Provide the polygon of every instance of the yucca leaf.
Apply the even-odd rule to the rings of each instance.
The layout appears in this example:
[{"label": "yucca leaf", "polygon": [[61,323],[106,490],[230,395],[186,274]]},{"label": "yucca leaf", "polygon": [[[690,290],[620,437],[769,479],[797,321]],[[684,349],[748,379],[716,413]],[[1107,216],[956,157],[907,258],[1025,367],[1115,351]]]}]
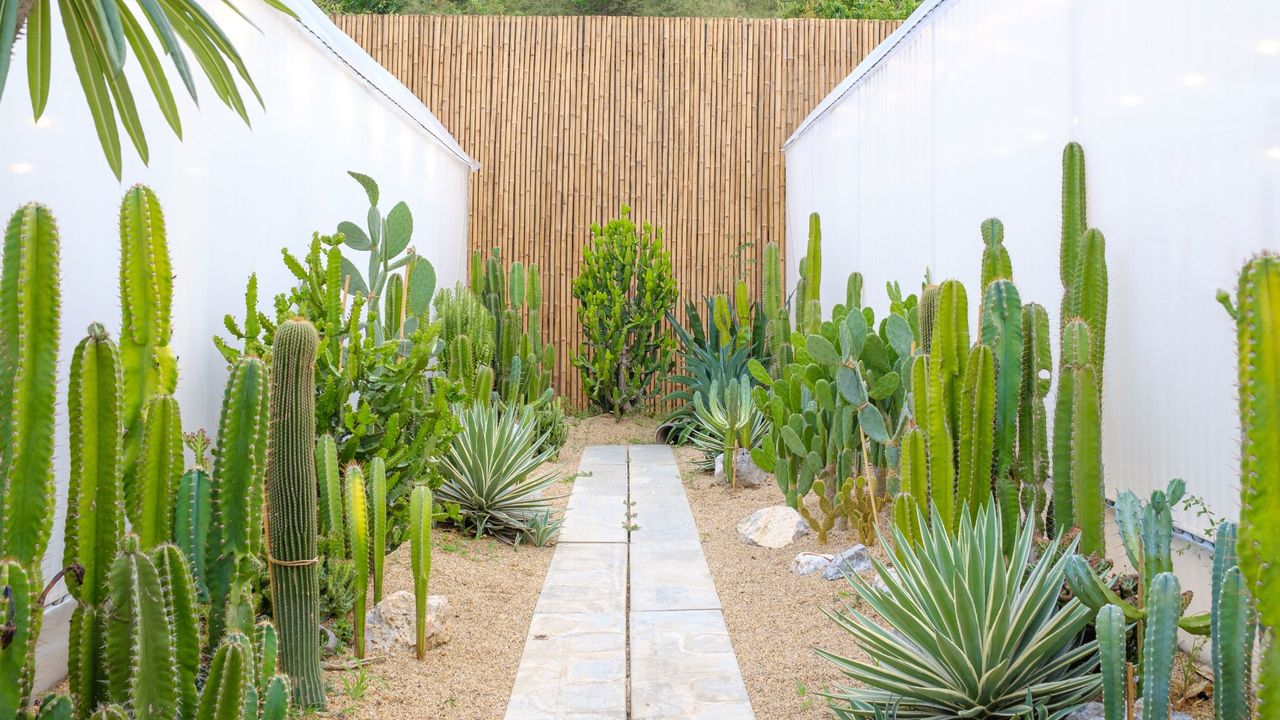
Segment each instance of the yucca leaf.
[{"label": "yucca leaf", "polygon": [[[33,7],[26,24],[27,45],[28,81],[34,119],[38,120],[42,115],[48,101],[50,82],[51,52],[51,39],[52,29],[50,0],[35,0]],[[8,50],[0,46],[0,97],[3,92]],[[5,37],[4,29],[0,29],[0,38]],[[18,0],[11,0],[13,5],[17,5]]]},{"label": "yucca leaf", "polygon": [[83,89],[100,143],[109,165],[117,179],[121,178],[122,164],[120,141],[110,91],[103,77],[103,71],[92,41],[86,33],[87,21],[82,14],[77,0],[59,0],[59,6],[74,66]]},{"label": "yucca leaf", "polygon": [[177,137],[182,138],[181,122],[177,106],[164,70],[140,24],[127,7],[121,6],[120,13],[125,36],[132,48],[159,108]]}]

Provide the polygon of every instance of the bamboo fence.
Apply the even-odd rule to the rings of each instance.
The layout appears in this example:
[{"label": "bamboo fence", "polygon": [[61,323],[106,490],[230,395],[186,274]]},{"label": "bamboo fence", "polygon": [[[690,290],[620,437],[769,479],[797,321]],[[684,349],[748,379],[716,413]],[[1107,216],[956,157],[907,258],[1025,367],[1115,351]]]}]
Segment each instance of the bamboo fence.
[{"label": "bamboo fence", "polygon": [[408,16],[350,15],[334,17],[334,22],[417,95],[482,167],[473,177],[469,246],[486,252],[497,247],[504,259],[536,263],[544,276],[543,336],[559,348],[554,384],[570,406],[583,406],[580,378],[569,362],[580,340],[571,285],[592,225],[616,217],[623,204],[633,207],[632,219],[662,228],[681,294],[678,315],[684,319],[683,302],[730,290],[738,276],[759,287],[759,262],[766,242],[785,243],[783,142],[809,111],[899,24],[893,21],[591,17]]}]

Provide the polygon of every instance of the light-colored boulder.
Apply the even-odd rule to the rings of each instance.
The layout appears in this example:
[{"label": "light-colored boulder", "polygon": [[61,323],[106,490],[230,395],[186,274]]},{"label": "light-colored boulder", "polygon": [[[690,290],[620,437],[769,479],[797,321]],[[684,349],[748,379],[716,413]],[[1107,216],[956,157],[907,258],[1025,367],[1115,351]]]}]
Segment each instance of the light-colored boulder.
[{"label": "light-colored boulder", "polygon": [[[740,448],[735,451],[735,482],[738,487],[753,488],[761,487],[771,476],[756,465],[751,457],[749,449]],[[714,479],[717,484],[726,484],[723,463],[724,457],[722,453],[716,457],[714,463]]]},{"label": "light-colored boulder", "polygon": [[784,547],[810,532],[808,524],[796,510],[786,505],[779,505],[761,509],[739,523],[737,528],[740,539],[744,544],[774,549]]},{"label": "light-colored boulder", "polygon": [[[1065,720],[1104,720],[1106,716],[1104,705],[1099,702],[1090,702],[1066,716]],[[1189,714],[1173,710],[1169,720],[1193,720]],[[1142,720],[1142,701],[1139,697],[1135,704],[1133,720]]]},{"label": "light-colored boulder", "polygon": [[824,554],[808,552],[801,552],[795,556],[791,564],[791,569],[794,574],[802,576],[811,574],[825,570],[833,560],[834,556],[830,554]]},{"label": "light-colored boulder", "polygon": [[[384,597],[382,601],[366,613],[366,647],[368,652],[381,653],[390,653],[405,649],[412,652],[416,644],[415,615],[416,607],[413,592],[399,591]],[[444,644],[449,640],[448,622],[450,611],[447,599],[444,595],[428,595],[427,642],[429,648]]]},{"label": "light-colored boulder", "polygon": [[858,544],[836,555],[830,563],[825,567],[823,576],[825,580],[832,581],[842,579],[848,574],[856,574],[868,571],[873,568],[869,553],[865,545]]}]

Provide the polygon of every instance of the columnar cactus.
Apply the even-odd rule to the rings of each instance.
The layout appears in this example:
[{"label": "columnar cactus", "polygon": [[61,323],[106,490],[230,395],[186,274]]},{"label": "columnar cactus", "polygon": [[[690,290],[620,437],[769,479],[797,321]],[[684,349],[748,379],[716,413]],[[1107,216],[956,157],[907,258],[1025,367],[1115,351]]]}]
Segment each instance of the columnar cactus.
[{"label": "columnar cactus", "polygon": [[1244,577],[1238,564],[1237,549],[1237,525],[1225,521],[1218,528],[1214,538],[1215,551],[1212,582],[1211,641],[1215,717],[1219,720],[1246,720],[1251,717],[1252,694],[1250,679],[1256,624],[1253,608]]},{"label": "columnar cactus", "polygon": [[[1238,550],[1241,572],[1257,602],[1258,622],[1274,635],[1280,627],[1280,558],[1280,435],[1276,431],[1280,406],[1280,258],[1266,253],[1250,260],[1244,267],[1239,278],[1237,294],[1238,384],[1241,431],[1241,508]],[[1280,718],[1280,645],[1272,641],[1259,668],[1259,718]]]},{"label": "columnar cactus", "polygon": [[206,580],[213,605],[210,615],[208,646],[211,653],[221,643],[233,599],[240,595],[262,554],[262,504],[268,430],[268,370],[262,360],[246,356],[236,362],[227,383],[220,418],[213,474],[211,525],[207,542],[205,566],[207,575]]},{"label": "columnar cactus", "polygon": [[375,457],[370,462],[369,484],[368,491],[370,573],[372,589],[372,599],[375,604],[381,602],[386,549],[387,525],[387,489],[385,463],[381,457]]},{"label": "columnar cactus", "polygon": [[287,720],[289,711],[290,684],[287,676],[275,675],[270,678],[263,693],[260,720]]},{"label": "columnar cactus", "polygon": [[901,490],[893,505],[895,524],[909,541],[916,543],[922,539],[922,531],[921,522],[925,516],[928,505],[928,466],[924,435],[918,427],[905,432],[901,441],[901,469],[900,474]]},{"label": "columnar cactus", "polygon": [[148,549],[169,541],[173,535],[173,510],[178,484],[184,471],[184,455],[180,412],[177,401],[171,395],[155,395],[146,404],[141,441],[141,448],[134,482],[127,487],[126,506],[131,527],[138,533],[142,548]]},{"label": "columnar cactus", "polygon": [[1082,532],[1081,550],[1090,553],[1100,553],[1102,548],[1103,483],[1101,457],[1101,399],[1098,390],[1096,369],[1091,360],[1091,331],[1084,321],[1077,319],[1067,324],[1063,337],[1058,394],[1056,399],[1053,448],[1054,526],[1063,529],[1079,525]]},{"label": "columnar cactus", "polygon": [[210,440],[204,430],[185,435],[186,445],[192,450],[196,462],[182,476],[179,482],[174,511],[174,541],[187,557],[200,601],[209,602],[206,563],[208,552],[208,541],[213,518],[212,486],[206,453]]},{"label": "columnar cactus", "polygon": [[995,488],[1002,512],[1005,548],[1010,550],[1016,534],[1020,512],[1020,488],[1012,475],[1017,437],[1017,425],[1021,395],[1023,351],[1022,305],[1017,289],[1011,281],[1006,279],[994,279],[985,289],[981,315],[981,341],[993,349],[996,367],[995,440]]},{"label": "columnar cactus", "polygon": [[0,617],[6,621],[0,627],[4,632],[0,640],[0,712],[8,713],[5,717],[16,717],[27,702],[33,669],[32,656],[37,633],[36,622],[40,611],[35,602],[39,589],[39,575],[32,578],[23,564],[7,559],[0,559]]},{"label": "columnar cactus", "polygon": [[295,319],[280,324],[274,338],[270,401],[270,434],[267,474],[268,518],[269,522],[268,557],[277,628],[280,636],[280,666],[292,681],[295,703],[302,708],[323,707],[326,701],[320,672],[318,631],[317,522],[315,463],[315,404],[314,381],[315,361],[319,337],[308,321]]},{"label": "columnar cactus", "polygon": [[201,696],[195,720],[240,720],[245,717],[246,694],[252,687],[252,657],[246,648],[247,643],[240,642],[236,634],[227,637],[214,653],[207,678]]},{"label": "columnar cactus", "polygon": [[326,434],[321,437],[316,447],[316,464],[319,483],[320,516],[323,531],[327,538],[326,554],[332,558],[347,558],[346,542],[345,507],[342,493],[336,443],[331,435]]},{"label": "columnar cactus", "polygon": [[1171,678],[1177,649],[1178,619],[1182,609],[1181,593],[1178,580],[1174,574],[1166,572],[1155,575],[1146,595],[1145,635],[1143,643],[1142,693],[1144,718],[1169,718]]},{"label": "columnar cactus", "polygon": [[345,469],[346,487],[346,523],[350,533],[351,554],[355,570],[355,602],[353,622],[354,632],[354,653],[357,658],[363,658],[365,650],[365,613],[368,590],[370,549],[369,538],[368,507],[364,474],[359,465],[351,464]]},{"label": "columnar cactus", "polygon": [[170,616],[160,575],[151,558],[141,551],[137,537],[129,534],[125,539],[123,549],[112,567],[109,581],[111,609],[103,618],[106,622],[106,659],[109,701],[131,708],[136,720],[173,718],[179,709],[179,684],[174,643],[174,621]]},{"label": "columnar cactus", "polygon": [[136,497],[135,478],[143,441],[145,406],[153,395],[174,393],[177,381],[176,359],[169,345],[171,334],[172,272],[167,245],[163,214],[155,192],[138,184],[127,192],[121,204],[120,217],[121,260],[120,271],[120,289],[122,312],[120,347],[124,373],[123,415],[125,432],[123,464],[126,498]]},{"label": "columnar cactus", "polygon": [[764,253],[763,288],[763,310],[767,324],[767,341],[768,353],[771,360],[769,369],[772,374],[779,375],[786,364],[790,362],[789,352],[790,322],[782,282],[782,264],[779,248],[776,243],[771,242],[766,245]]},{"label": "columnar cactus", "polygon": [[1023,343],[1018,424],[1017,463],[1024,517],[1032,518],[1042,530],[1047,501],[1045,487],[1049,479],[1049,449],[1045,401],[1051,386],[1052,359],[1050,345],[1048,316],[1044,307],[1035,303],[1026,303],[1022,310]]},{"label": "columnar cactus", "polygon": [[984,292],[992,282],[999,279],[1012,280],[1012,268],[1010,256],[1003,244],[1004,234],[1003,222],[996,218],[991,218],[984,221],[981,226],[981,232],[984,243],[981,267],[981,287]]},{"label": "columnar cactus", "polygon": [[1103,681],[1104,720],[1130,720],[1127,676],[1128,665],[1126,657],[1128,621],[1120,607],[1109,604],[1099,609],[1095,622],[1095,627]]},{"label": "columnar cactus", "polygon": [[[8,570],[13,582],[0,586],[10,594],[7,604],[15,623],[27,630],[0,648],[0,717],[8,717],[29,694],[34,672],[34,647],[43,614],[34,601],[42,583],[40,565],[51,535],[55,492],[52,466],[60,306],[58,231],[52,214],[44,206],[29,204],[16,211],[5,228],[2,273],[0,277],[0,557],[18,562],[26,571]],[[24,591],[30,598],[15,597]]]},{"label": "columnar cactus", "polygon": [[80,642],[70,643],[69,676],[79,709],[78,716],[83,717],[105,697],[104,630],[99,610],[108,598],[107,578],[124,532],[121,478],[121,370],[118,349],[101,324],[91,323],[87,337],[78,344],[72,358],[68,399],[71,467],[64,538],[63,567],[79,564],[83,571],[65,575],[68,589],[78,603],[72,617],[73,638]]},{"label": "columnar cactus", "polygon": [[[821,227],[819,213],[810,213],[809,222],[808,243],[805,257],[803,261],[804,291],[800,296],[797,308],[797,329],[808,334],[815,333],[822,320],[821,299],[822,264],[821,245]],[[803,308],[803,323],[800,312]]]},{"label": "columnar cactus", "polygon": [[[967,364],[962,396],[962,411],[959,428],[956,494],[958,499],[956,513],[966,506],[971,514],[975,514],[991,500],[991,471],[995,441],[993,431],[998,403],[996,360],[991,348],[983,344],[977,344],[971,350]],[[1005,528],[1006,535],[1017,530],[1015,525]],[[936,462],[940,464],[947,462],[946,458],[938,458]]]},{"label": "columnar cactus", "polygon": [[200,664],[201,649],[195,585],[183,551],[174,544],[162,544],[150,551],[150,557],[158,572],[164,603],[170,618],[176,666],[178,718],[195,718],[198,701],[196,680]]},{"label": "columnar cactus", "polygon": [[431,529],[433,514],[433,499],[429,487],[420,484],[412,491],[410,505],[410,523],[411,569],[414,584],[415,606],[415,645],[417,658],[421,660],[425,659],[427,647],[428,613],[428,594],[432,555]]},{"label": "columnar cactus", "polygon": [[930,346],[929,357],[936,358],[939,374],[937,379],[941,392],[940,399],[945,412],[941,417],[950,428],[957,428],[959,422],[961,390],[970,343],[967,294],[963,284],[955,280],[946,280],[939,287],[933,323],[933,336]]}]

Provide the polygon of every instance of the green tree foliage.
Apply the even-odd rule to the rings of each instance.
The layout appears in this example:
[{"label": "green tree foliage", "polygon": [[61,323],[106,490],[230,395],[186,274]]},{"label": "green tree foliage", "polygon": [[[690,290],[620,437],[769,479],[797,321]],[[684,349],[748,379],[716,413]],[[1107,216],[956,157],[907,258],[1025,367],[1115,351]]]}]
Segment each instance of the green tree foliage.
[{"label": "green tree foliage", "polygon": [[852,19],[897,20],[906,19],[919,5],[921,0],[784,0],[781,9],[781,16],[791,18]]}]

